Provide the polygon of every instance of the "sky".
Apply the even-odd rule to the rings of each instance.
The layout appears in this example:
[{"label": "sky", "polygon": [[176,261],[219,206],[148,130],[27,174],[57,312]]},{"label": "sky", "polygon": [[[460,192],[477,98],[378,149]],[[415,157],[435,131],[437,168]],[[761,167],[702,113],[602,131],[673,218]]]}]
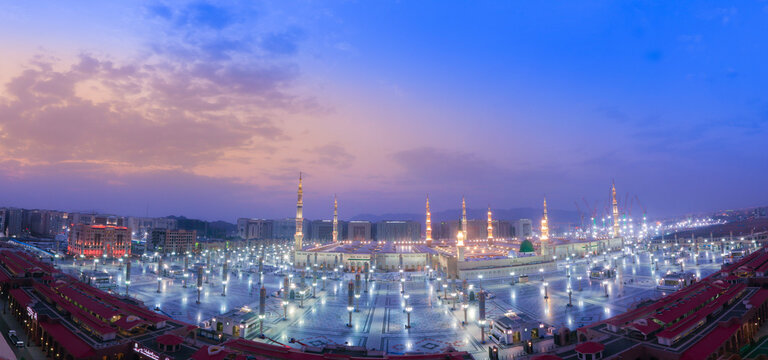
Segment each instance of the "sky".
[{"label": "sky", "polygon": [[239,217],[280,218],[294,215],[298,174],[304,172],[305,217],[330,219],[334,194],[338,196],[341,219],[364,213],[421,213],[428,193],[434,211],[458,208],[464,195],[470,208],[539,207],[545,195],[550,208],[587,211],[585,202],[603,211],[611,181],[616,183],[620,204],[631,198],[636,215],[643,206],[651,217],[768,205],[768,1],[721,2],[717,1],[279,1],[152,1],[142,2],[42,1],[28,2],[0,1],[0,185],[0,206],[106,212],[128,215],[177,215],[230,222]]}]

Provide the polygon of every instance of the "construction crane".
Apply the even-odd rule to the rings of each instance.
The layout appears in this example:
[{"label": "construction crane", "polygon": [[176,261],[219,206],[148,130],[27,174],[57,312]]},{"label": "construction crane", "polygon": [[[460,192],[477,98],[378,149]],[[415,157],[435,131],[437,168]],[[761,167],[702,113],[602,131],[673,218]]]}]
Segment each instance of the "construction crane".
[{"label": "construction crane", "polygon": [[578,204],[578,202],[574,201],[574,203],[576,207],[580,221],[581,228],[585,227],[584,226],[584,216]]}]

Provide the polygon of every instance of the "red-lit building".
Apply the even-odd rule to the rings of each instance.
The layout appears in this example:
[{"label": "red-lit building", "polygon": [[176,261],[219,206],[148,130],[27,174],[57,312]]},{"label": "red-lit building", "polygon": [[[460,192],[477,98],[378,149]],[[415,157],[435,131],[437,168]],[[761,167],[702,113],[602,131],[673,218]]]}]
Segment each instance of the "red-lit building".
[{"label": "red-lit building", "polygon": [[109,257],[121,257],[126,255],[130,255],[131,247],[131,232],[129,228],[120,226],[106,225],[95,225],[77,224],[72,227],[69,235],[68,246],[68,254],[73,255],[83,255],[87,257],[100,257],[106,254]]}]

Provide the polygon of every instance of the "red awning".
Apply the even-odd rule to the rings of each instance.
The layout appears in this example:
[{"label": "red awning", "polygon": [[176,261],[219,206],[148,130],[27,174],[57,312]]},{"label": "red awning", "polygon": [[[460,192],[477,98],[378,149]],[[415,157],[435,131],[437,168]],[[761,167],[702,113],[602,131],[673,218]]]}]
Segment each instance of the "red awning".
[{"label": "red awning", "polygon": [[594,354],[603,351],[605,348],[605,346],[601,344],[596,342],[589,341],[576,345],[575,349],[576,352],[584,354]]},{"label": "red awning", "polygon": [[96,355],[94,349],[77,336],[70,332],[70,330],[58,323],[53,323],[41,322],[40,325],[55,341],[76,359],[83,359]]}]

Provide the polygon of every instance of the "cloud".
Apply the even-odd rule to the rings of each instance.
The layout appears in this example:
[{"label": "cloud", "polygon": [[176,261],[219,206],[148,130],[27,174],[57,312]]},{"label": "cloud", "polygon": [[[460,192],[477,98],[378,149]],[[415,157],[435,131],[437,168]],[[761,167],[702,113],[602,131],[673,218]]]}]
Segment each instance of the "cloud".
[{"label": "cloud", "polygon": [[310,153],[313,154],[315,163],[333,167],[338,169],[342,169],[350,167],[355,159],[355,156],[351,154],[342,146],[336,143],[332,143],[310,149]]},{"label": "cloud", "polygon": [[[257,109],[251,108],[246,111],[235,111],[236,107],[244,105],[236,98],[223,101],[220,96],[243,90],[235,85],[225,85],[226,79],[200,84],[205,77],[185,77],[189,72],[159,71],[155,68],[138,66],[119,67],[108,61],[103,61],[91,56],[82,56],[79,62],[64,70],[54,70],[54,63],[42,63],[25,71],[11,80],[6,87],[10,100],[0,106],[0,135],[3,139],[0,150],[3,155],[35,163],[51,163],[71,161],[99,162],[140,167],[188,167],[215,160],[226,150],[245,147],[255,139],[262,141],[280,141],[288,138],[283,131]],[[95,100],[88,94],[91,88],[110,94],[106,99]]]},{"label": "cloud", "polygon": [[[0,94],[0,159],[14,159],[26,164],[95,163],[133,171],[151,171],[162,169],[212,168],[225,157],[249,157],[243,161],[261,165],[281,146],[292,139],[284,123],[294,115],[323,110],[312,97],[297,95],[293,89],[301,75],[298,65],[288,56],[276,58],[255,54],[265,44],[256,39],[268,39],[268,52],[294,56],[299,51],[298,44],[306,35],[300,28],[253,31],[255,10],[248,6],[235,8],[197,1],[180,5],[153,4],[144,9],[153,35],[135,58],[114,59],[107,55],[82,54],[73,64],[40,56],[31,59],[24,70],[11,79]],[[341,166],[355,158],[332,146],[318,149],[324,160]]]}]

